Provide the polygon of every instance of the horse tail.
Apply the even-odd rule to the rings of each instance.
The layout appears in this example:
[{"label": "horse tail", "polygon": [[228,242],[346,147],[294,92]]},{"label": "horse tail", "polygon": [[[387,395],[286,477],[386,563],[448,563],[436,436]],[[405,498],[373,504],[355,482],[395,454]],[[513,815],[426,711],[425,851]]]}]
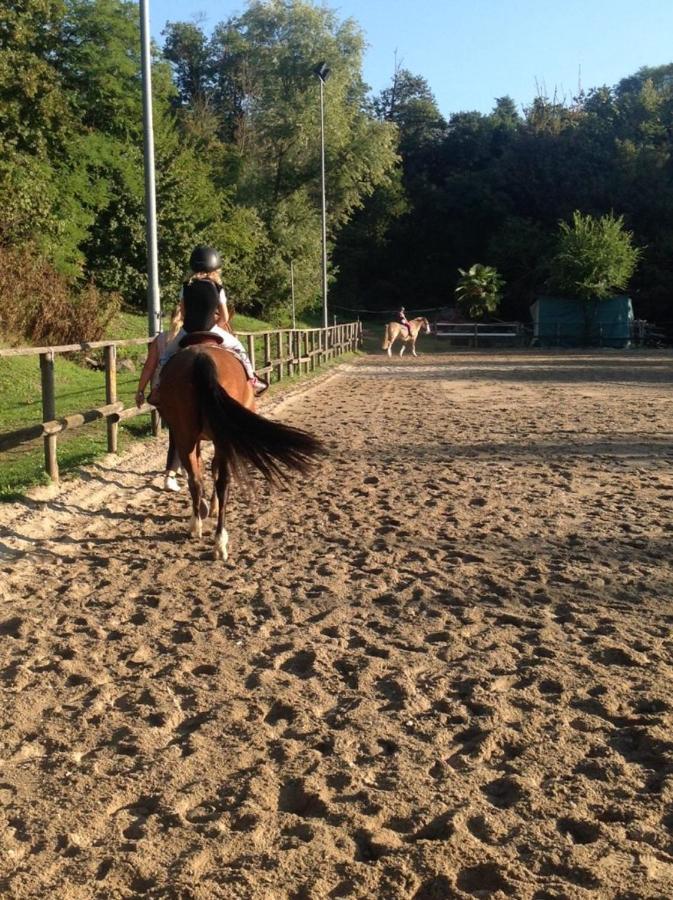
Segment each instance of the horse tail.
[{"label": "horse tail", "polygon": [[283,482],[287,476],[285,469],[296,470],[303,473],[308,471],[312,458],[324,449],[320,441],[308,432],[266,419],[247,409],[228,394],[218,381],[215,363],[207,353],[198,353],[193,364],[193,380],[197,401],[203,421],[212,436],[214,444],[223,455],[229,468],[240,477],[245,473],[245,462],[257,468],[268,481]]},{"label": "horse tail", "polygon": [[390,324],[385,325],[384,341],[383,339],[382,349],[387,350],[391,342],[390,331]]}]

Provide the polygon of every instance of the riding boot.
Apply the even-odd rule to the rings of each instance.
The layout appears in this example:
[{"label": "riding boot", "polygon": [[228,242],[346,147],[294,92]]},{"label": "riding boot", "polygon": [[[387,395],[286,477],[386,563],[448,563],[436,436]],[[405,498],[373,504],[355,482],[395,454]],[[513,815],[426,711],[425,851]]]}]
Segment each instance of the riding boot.
[{"label": "riding boot", "polygon": [[269,384],[267,380],[259,377],[255,373],[252,378],[249,379],[249,383],[250,383],[252,387],[256,397],[261,396],[269,388]]}]

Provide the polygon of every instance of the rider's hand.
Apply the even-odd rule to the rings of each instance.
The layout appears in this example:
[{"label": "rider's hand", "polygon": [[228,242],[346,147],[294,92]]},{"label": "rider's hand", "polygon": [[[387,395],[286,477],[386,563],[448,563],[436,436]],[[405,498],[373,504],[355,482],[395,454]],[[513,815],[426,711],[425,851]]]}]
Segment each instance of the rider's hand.
[{"label": "rider's hand", "polygon": [[145,401],[145,396],[144,391],[140,390],[136,391],[135,399],[136,405],[139,410],[142,407]]}]

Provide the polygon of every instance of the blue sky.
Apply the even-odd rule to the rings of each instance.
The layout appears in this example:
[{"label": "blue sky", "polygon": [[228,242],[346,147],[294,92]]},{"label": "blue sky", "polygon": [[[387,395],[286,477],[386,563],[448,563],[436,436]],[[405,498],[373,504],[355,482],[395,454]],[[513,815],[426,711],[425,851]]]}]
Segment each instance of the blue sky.
[{"label": "blue sky", "polygon": [[[326,4],[342,18],[354,18],[361,26],[369,43],[362,74],[375,92],[387,85],[393,72],[395,55],[404,67],[426,78],[443,114],[472,109],[489,112],[496,96],[510,95],[519,106],[530,102],[540,87],[570,98],[576,93],[580,81],[585,90],[604,84],[612,85],[644,66],[673,62],[673,0],[335,0]],[[224,0],[208,5],[202,0],[149,0],[152,32],[157,41],[166,21],[189,21],[198,16],[207,32],[217,23],[245,9],[246,3]]]}]

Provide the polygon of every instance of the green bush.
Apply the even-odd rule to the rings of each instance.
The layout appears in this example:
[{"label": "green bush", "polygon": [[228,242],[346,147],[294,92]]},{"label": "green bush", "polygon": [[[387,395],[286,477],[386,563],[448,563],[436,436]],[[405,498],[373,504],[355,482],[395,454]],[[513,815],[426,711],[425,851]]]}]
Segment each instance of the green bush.
[{"label": "green bush", "polygon": [[456,290],[457,303],[462,313],[474,319],[481,318],[488,313],[495,313],[499,307],[502,295],[503,280],[495,268],[480,264],[475,264],[467,270],[459,269],[461,275]]},{"label": "green bush", "polygon": [[6,340],[16,343],[26,341],[36,344],[64,344],[103,339],[108,324],[120,308],[119,296],[101,292],[92,283],[81,287],[54,269],[34,247],[24,246],[20,248],[0,248],[0,332]]},{"label": "green bush", "polygon": [[626,288],[640,258],[641,251],[633,246],[633,235],[624,228],[623,216],[616,218],[613,214],[602,216],[599,220],[575,210],[571,223],[561,222],[556,252],[551,261],[550,288],[561,295],[586,301],[603,300]]}]

